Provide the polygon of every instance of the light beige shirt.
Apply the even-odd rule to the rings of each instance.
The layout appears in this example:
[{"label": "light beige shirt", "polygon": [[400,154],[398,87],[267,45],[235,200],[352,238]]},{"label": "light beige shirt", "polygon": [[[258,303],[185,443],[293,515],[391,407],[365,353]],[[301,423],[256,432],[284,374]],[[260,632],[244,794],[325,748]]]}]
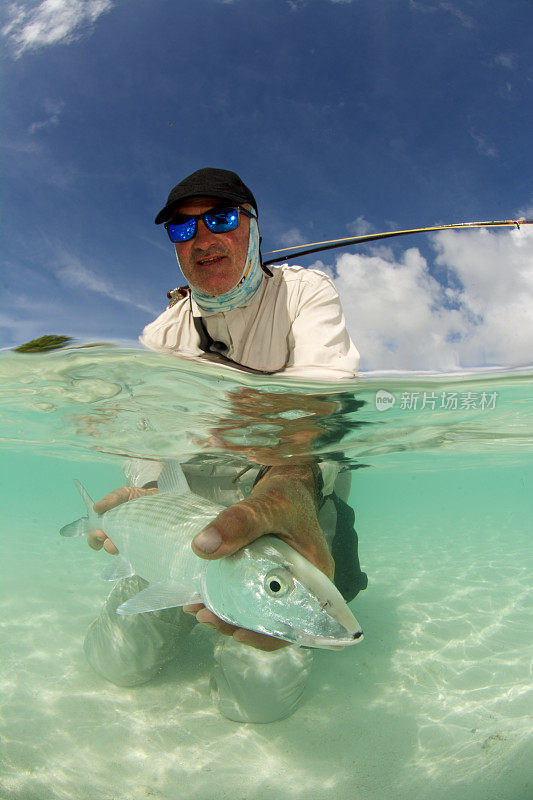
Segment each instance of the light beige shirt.
[{"label": "light beige shirt", "polygon": [[139,340],[150,349],[161,352],[170,352],[194,358],[202,356],[199,334],[194,322],[194,317],[201,318],[211,338],[222,346],[214,345],[214,351],[250,369],[290,377],[305,377],[324,381],[355,377],[359,364],[359,354],[348,334],[339,297],[331,279],[321,271],[296,266],[284,265],[272,268],[273,278],[264,277],[260,289],[248,303],[231,311],[208,312],[197,306],[190,296],[180,299],[145,328]]}]

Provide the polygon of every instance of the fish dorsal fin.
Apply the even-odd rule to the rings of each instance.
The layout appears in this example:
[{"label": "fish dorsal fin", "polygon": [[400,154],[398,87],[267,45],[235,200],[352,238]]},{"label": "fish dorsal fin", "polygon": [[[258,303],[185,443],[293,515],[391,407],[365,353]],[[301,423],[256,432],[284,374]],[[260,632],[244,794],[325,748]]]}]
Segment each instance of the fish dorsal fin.
[{"label": "fish dorsal fin", "polygon": [[100,576],[102,580],[113,582],[129,577],[135,574],[132,566],[130,562],[122,556],[118,555],[113,558],[113,561],[105,566]]},{"label": "fish dorsal fin", "polygon": [[158,488],[160,493],[171,493],[182,494],[189,493],[190,489],[180,464],[176,461],[166,461],[158,478]]},{"label": "fish dorsal fin", "polygon": [[189,586],[185,587],[180,583],[170,581],[154,584],[143,590],[117,608],[117,613],[121,615],[131,615],[180,606],[192,603],[202,602],[201,596]]}]

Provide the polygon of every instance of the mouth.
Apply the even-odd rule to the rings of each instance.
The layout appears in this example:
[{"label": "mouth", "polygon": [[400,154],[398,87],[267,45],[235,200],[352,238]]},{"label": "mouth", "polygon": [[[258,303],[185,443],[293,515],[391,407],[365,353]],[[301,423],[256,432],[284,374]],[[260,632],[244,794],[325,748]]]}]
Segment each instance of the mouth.
[{"label": "mouth", "polygon": [[226,256],[222,254],[215,254],[217,255],[212,255],[197,259],[196,262],[197,266],[209,266],[214,265],[222,261]]},{"label": "mouth", "polygon": [[280,621],[280,626],[281,633],[278,632],[277,635],[302,647],[310,649],[318,649],[341,650],[348,646],[353,645],[362,641],[364,637],[363,632],[360,627],[355,631],[349,631],[340,626],[336,631],[332,626],[329,631],[314,634],[310,632],[295,628]]}]

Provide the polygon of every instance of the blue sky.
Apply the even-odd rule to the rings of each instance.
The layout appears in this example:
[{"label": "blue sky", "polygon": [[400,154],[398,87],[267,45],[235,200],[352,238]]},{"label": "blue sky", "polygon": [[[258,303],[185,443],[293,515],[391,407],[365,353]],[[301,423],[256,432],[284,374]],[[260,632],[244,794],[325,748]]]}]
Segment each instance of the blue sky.
[{"label": "blue sky", "polygon": [[[166,234],[152,222],[173,184],[192,171],[206,165],[235,169],[252,188],[259,203],[263,250],[364,232],[462,221],[533,216],[531,145],[533,114],[533,70],[531,52],[533,4],[527,0],[168,0],[17,0],[2,7],[3,157],[2,342],[5,347],[50,332],[88,339],[131,341],[164,306],[166,290],[182,282]],[[525,228],[520,231],[464,232],[397,240],[388,246],[353,249],[302,259],[334,275],[364,369],[448,369],[489,364],[509,365],[530,362],[533,321],[533,239]]]}]

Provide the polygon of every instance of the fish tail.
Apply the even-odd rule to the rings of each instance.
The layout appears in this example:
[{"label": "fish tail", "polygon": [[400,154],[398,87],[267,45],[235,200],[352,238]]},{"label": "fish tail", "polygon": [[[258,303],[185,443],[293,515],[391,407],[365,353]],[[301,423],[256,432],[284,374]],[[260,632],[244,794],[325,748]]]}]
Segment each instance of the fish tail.
[{"label": "fish tail", "polygon": [[79,481],[75,480],[75,483],[85,503],[87,510],[87,516],[78,519],[68,524],[60,529],[60,535],[66,537],[74,537],[87,535],[92,530],[99,527],[97,520],[98,516],[93,509],[93,501],[85,489]]}]

